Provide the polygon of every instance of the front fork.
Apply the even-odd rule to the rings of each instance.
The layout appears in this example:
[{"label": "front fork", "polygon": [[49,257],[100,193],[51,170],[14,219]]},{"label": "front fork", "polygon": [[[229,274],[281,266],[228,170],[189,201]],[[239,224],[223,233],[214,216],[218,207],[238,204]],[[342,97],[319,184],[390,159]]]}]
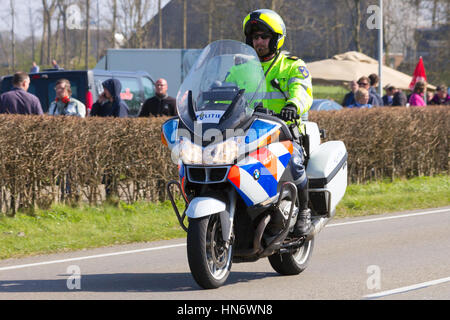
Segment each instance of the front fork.
[{"label": "front fork", "polygon": [[233,235],[233,223],[235,214],[236,204],[236,191],[233,189],[227,193],[228,200],[226,204],[226,211],[221,211],[220,215],[222,230],[222,236],[227,248],[232,244],[234,238]]}]

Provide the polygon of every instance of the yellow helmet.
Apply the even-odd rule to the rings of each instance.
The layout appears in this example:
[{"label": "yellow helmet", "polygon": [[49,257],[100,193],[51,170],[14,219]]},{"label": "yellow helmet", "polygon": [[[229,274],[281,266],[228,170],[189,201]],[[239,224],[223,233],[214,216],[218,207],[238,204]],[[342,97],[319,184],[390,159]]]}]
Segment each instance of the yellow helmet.
[{"label": "yellow helmet", "polygon": [[246,37],[246,43],[251,46],[253,46],[251,35],[253,32],[258,31],[271,32],[273,35],[272,39],[269,44],[269,48],[272,54],[277,51],[283,46],[286,34],[286,28],[284,23],[281,17],[275,12],[271,10],[267,9],[260,9],[252,12],[246,16],[243,22],[243,30]]}]

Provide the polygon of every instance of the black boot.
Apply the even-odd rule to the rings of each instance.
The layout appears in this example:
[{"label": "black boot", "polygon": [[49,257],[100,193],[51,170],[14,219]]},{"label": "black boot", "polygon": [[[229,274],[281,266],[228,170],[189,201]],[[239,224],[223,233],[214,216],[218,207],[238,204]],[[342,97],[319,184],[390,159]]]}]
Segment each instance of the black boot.
[{"label": "black boot", "polygon": [[311,215],[311,211],[308,207],[308,199],[309,201],[308,192],[308,188],[306,187],[303,189],[298,189],[298,193],[300,206],[299,212],[297,217],[297,221],[294,227],[293,233],[295,237],[307,236],[312,230]]}]

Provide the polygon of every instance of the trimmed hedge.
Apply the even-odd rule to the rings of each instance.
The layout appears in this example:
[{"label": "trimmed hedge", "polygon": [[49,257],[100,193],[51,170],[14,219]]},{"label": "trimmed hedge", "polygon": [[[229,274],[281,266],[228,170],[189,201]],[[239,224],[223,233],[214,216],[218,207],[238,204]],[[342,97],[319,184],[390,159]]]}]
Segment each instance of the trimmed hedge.
[{"label": "trimmed hedge", "polygon": [[325,128],[328,135],[327,140],[343,140],[349,153],[348,172],[350,182],[362,183],[370,180],[388,178],[421,176],[425,175],[448,174],[449,166],[449,141],[450,119],[450,107],[446,106],[420,108],[414,107],[409,108],[401,107],[362,109],[346,109],[338,111],[310,112],[309,120],[318,123],[320,128]]},{"label": "trimmed hedge", "polygon": [[91,118],[83,119],[71,117],[0,115],[0,211],[14,213],[17,208],[47,207],[53,202],[62,200],[72,202],[87,201],[91,204],[99,203],[105,199],[104,187],[105,177],[110,180],[113,192],[128,202],[144,199],[155,201],[165,198],[165,182],[177,175],[177,167],[169,160],[170,154],[166,147],[161,143],[160,128],[165,119],[133,119]]},{"label": "trimmed hedge", "polygon": [[[0,211],[14,214],[18,208],[48,207],[52,202],[63,201],[73,202],[84,201],[95,204],[105,200],[104,183],[109,180],[113,193],[129,203],[139,200],[158,201],[167,199],[165,185],[168,180],[177,179],[177,166],[171,161],[170,152],[161,142],[161,126],[167,118],[128,119],[55,117],[43,116],[0,115]],[[349,109],[337,111],[310,112],[309,119],[318,123],[319,127],[327,130],[328,140],[344,140],[349,154],[348,170],[350,182],[363,182],[374,179],[415,176],[420,175],[448,174],[449,164],[449,145],[450,107],[381,108],[358,110]]]}]

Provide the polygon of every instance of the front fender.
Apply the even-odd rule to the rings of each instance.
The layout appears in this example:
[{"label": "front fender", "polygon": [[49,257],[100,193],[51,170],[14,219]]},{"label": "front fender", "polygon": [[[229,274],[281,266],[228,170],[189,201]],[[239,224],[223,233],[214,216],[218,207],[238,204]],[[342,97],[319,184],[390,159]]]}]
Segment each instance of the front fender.
[{"label": "front fender", "polygon": [[223,202],[217,199],[209,197],[198,197],[193,199],[192,199],[186,211],[186,215],[190,218],[199,218],[210,215],[216,214],[226,210],[226,204]]},{"label": "front fender", "polygon": [[229,241],[231,236],[231,228],[233,221],[233,216],[234,210],[230,213],[228,212],[226,203],[217,199],[209,197],[199,197],[192,199],[186,211],[186,215],[190,218],[194,219],[203,217],[215,214],[220,213],[220,216],[222,228],[222,235],[225,242]]}]

